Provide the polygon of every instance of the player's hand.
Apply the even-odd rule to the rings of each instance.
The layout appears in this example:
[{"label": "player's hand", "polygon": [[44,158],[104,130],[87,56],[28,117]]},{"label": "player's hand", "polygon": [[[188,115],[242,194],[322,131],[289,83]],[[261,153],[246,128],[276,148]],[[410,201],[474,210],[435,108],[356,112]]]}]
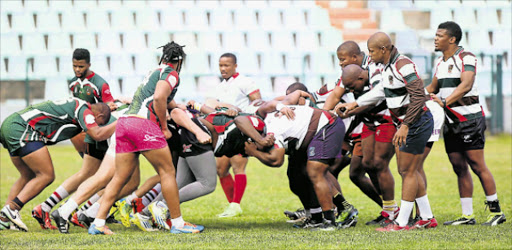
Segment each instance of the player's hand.
[{"label": "player's hand", "polygon": [[263,148],[268,147],[274,145],[275,139],[274,135],[273,133],[269,133],[261,140],[256,142]]},{"label": "player's hand", "polygon": [[186,105],[188,107],[189,107],[193,108],[195,103],[195,101],[193,100],[189,100]]},{"label": "player's hand", "polygon": [[406,139],[409,129],[408,125],[402,124],[398,130],[395,134],[393,138],[393,145],[396,146],[400,147],[406,144]]},{"label": "player's hand", "polygon": [[163,133],[166,140],[167,140],[172,137],[172,134],[168,128],[167,127],[164,129],[162,129],[162,133]]},{"label": "player's hand", "polygon": [[118,106],[113,102],[110,102],[106,104],[109,106],[109,107],[111,111],[113,111],[117,110]]},{"label": "player's hand", "polygon": [[436,95],[432,93],[431,92],[430,96],[433,101],[437,103],[443,108],[444,108],[444,104],[443,103],[437,95]]},{"label": "player's hand", "polygon": [[227,116],[234,117],[238,115],[238,110],[231,108],[227,109],[229,110],[224,111],[224,112]]},{"label": "player's hand", "polygon": [[199,143],[204,144],[212,143],[212,137],[208,134],[203,131],[202,131],[197,135],[196,136],[198,142],[199,140]]},{"label": "player's hand", "polygon": [[245,153],[249,156],[254,156],[254,154],[257,150],[257,147],[255,143],[249,142],[245,142]]},{"label": "player's hand", "polygon": [[280,112],[281,114],[286,116],[289,120],[294,120],[295,116],[294,110],[289,107],[285,106],[286,107],[281,108]]}]

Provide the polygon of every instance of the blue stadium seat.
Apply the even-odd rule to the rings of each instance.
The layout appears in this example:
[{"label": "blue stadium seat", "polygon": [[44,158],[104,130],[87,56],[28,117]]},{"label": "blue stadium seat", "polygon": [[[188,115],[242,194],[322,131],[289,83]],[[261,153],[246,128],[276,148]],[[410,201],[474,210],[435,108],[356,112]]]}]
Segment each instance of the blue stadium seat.
[{"label": "blue stadium seat", "polygon": [[378,10],[389,9],[389,1],[385,0],[368,0],[367,6],[368,4],[368,9]]},{"label": "blue stadium seat", "polygon": [[261,61],[262,71],[267,74],[274,75],[282,75],[286,73],[286,70],[284,66],[284,55],[281,53],[275,50],[270,50],[272,51],[267,51],[266,53],[262,54],[262,63]]},{"label": "blue stadium seat", "polygon": [[247,45],[250,49],[258,52],[262,52],[268,50],[270,47],[270,42],[269,33],[265,31],[261,30],[256,30],[247,33]]},{"label": "blue stadium seat", "polygon": [[201,77],[198,79],[197,86],[197,91],[199,95],[200,96],[204,99],[211,98],[218,98],[214,95],[216,94],[215,88],[216,89],[220,83],[220,80],[218,76],[211,75],[213,76],[207,76]]},{"label": "blue stadium seat", "polygon": [[116,32],[110,32],[106,31],[98,34],[98,50],[102,53],[120,53],[121,49],[120,36],[120,34]]},{"label": "blue stadium seat", "polygon": [[123,9],[122,1],[120,0],[110,0],[108,1],[98,1],[98,9],[100,9],[106,11],[117,11]]},{"label": "blue stadium seat", "polygon": [[122,95],[126,97],[133,97],[135,93],[138,88],[142,83],[142,81],[145,75],[136,75],[134,76],[127,76],[121,77],[122,85],[121,84]]},{"label": "blue stadium seat", "polygon": [[135,23],[134,12],[129,10],[121,9],[117,9],[119,10],[112,11],[111,18],[111,27],[113,30],[120,31],[125,31],[134,30],[135,28]]},{"label": "blue stadium seat", "polygon": [[306,11],[310,9],[317,8],[319,7],[317,5],[316,7],[315,1],[310,1],[296,0],[292,0],[291,2],[292,6],[290,7],[295,8],[302,9]]},{"label": "blue stadium seat", "polygon": [[61,26],[59,22],[59,18],[57,13],[55,12],[47,12],[43,13],[38,13],[37,16],[37,28],[38,32],[52,33],[59,32]]},{"label": "blue stadium seat", "polygon": [[91,32],[98,32],[110,30],[110,23],[109,21],[107,12],[99,10],[95,10],[93,11],[88,11],[86,17],[87,21],[86,26],[88,31]]},{"label": "blue stadium seat", "polygon": [[251,77],[260,90],[260,93],[263,99],[268,100],[275,97],[275,95],[273,91],[272,83],[271,79],[267,76],[257,75],[253,76],[251,76]]},{"label": "blue stadium seat", "polygon": [[23,54],[28,55],[35,55],[42,54],[47,52],[45,45],[45,41],[43,35],[39,33],[27,33],[23,35],[22,40],[22,50]]},{"label": "blue stadium seat", "polygon": [[22,1],[2,1],[2,5],[0,9],[0,10],[2,14],[9,13],[20,13],[24,11],[24,7],[23,6]]},{"label": "blue stadium seat", "polygon": [[112,76],[122,77],[125,76],[131,76],[135,74],[135,72],[133,64],[132,55],[124,53],[120,53],[122,54],[114,54],[110,56],[110,72]]},{"label": "blue stadium seat", "polygon": [[145,34],[135,29],[124,32],[122,35],[123,35],[123,49],[128,52],[133,53],[142,53],[146,51],[147,49],[145,38]]},{"label": "blue stadium seat", "polygon": [[264,0],[253,0],[249,1],[245,1],[245,6],[246,4],[247,8],[259,10],[263,9],[268,8],[268,2]]},{"label": "blue stadium seat", "polygon": [[2,35],[7,33],[11,32],[11,28],[9,23],[8,16],[7,14],[2,12],[1,14],[0,12],[0,32]]},{"label": "blue stadium seat", "polygon": [[14,79],[18,80],[25,79],[26,75],[26,71],[27,61],[26,57],[23,55],[18,55],[14,56],[10,56],[8,60],[7,69],[7,78],[10,79]]},{"label": "blue stadium seat", "polygon": [[490,8],[482,7],[477,9],[477,20],[480,28],[495,28],[499,27],[499,23],[498,19],[497,10],[494,8]]},{"label": "blue stadium seat", "polygon": [[150,0],[146,2],[150,8],[154,10],[163,10],[171,8],[173,9],[177,9],[178,7],[170,4],[172,3],[168,0]]},{"label": "blue stadium seat", "polygon": [[[60,33],[52,33],[48,35],[48,53],[55,55],[65,54],[69,54],[72,53],[72,49],[71,44],[70,35],[71,34],[62,32]],[[78,42],[75,39],[74,42]]]},{"label": "blue stadium seat", "polygon": [[[86,1],[73,1],[73,9],[76,11],[91,11],[98,10],[98,8],[97,1],[90,1],[84,0]],[[140,1],[128,1],[131,2],[142,2]]]},{"label": "blue stadium seat", "polygon": [[392,1],[388,1],[389,7],[389,8],[394,9],[408,10],[413,8],[413,2],[410,0],[406,0],[396,1],[390,0]]},{"label": "blue stadium seat", "polygon": [[234,15],[234,23],[235,29],[240,31],[253,30],[258,30],[258,25],[256,16],[256,12],[252,9],[248,8],[241,8],[243,9],[239,9],[235,10]]},{"label": "blue stadium seat", "polygon": [[394,43],[399,50],[404,53],[412,53],[417,52],[415,51],[419,49],[419,46],[418,48],[419,42],[415,31],[411,29],[403,29],[405,30],[395,32],[395,43]]},{"label": "blue stadium seat", "polygon": [[314,92],[316,91],[323,85],[322,78],[321,76],[312,74],[309,74],[305,76],[305,79],[301,79],[301,82],[307,86],[309,92]]},{"label": "blue stadium seat", "polygon": [[248,50],[244,51],[241,51],[237,53],[236,52],[237,60],[237,66],[238,64],[237,71],[238,71],[244,74],[249,75],[260,74],[260,66],[259,66],[257,54],[252,51],[246,51]]},{"label": "blue stadium seat", "polygon": [[[155,31],[148,33],[148,48],[156,51],[156,47],[157,48],[164,45],[169,42],[171,42],[171,38],[170,33],[162,31]],[[189,50],[185,47],[185,51]]]},{"label": "blue stadium seat", "polygon": [[[176,102],[181,103],[186,105],[186,103],[190,100],[194,100],[198,101],[197,97],[201,94],[199,92],[198,94],[196,79],[194,76],[185,74],[186,75],[180,75],[180,85],[179,85],[177,93],[174,99]],[[201,79],[201,77],[198,78]]]},{"label": "blue stadium seat", "polygon": [[385,9],[387,10],[381,12],[380,23],[380,29],[386,32],[398,31],[406,29],[407,27],[404,22],[404,20],[402,10],[398,9]]},{"label": "blue stadium seat", "polygon": [[35,30],[34,13],[23,12],[21,13],[13,13],[12,16],[12,31],[20,33],[27,33],[34,32]]},{"label": "blue stadium seat", "polygon": [[2,55],[17,55],[21,53],[19,38],[18,34],[17,34],[13,32],[9,32],[11,33],[6,33],[1,35],[0,38],[0,44],[1,48],[10,48],[8,49],[2,49],[1,52]]},{"label": "blue stadium seat", "polygon": [[469,45],[468,50],[472,51],[473,53],[477,53],[483,51],[488,51],[491,47],[490,42],[489,31],[485,29],[473,29],[468,31],[468,35],[467,40]]},{"label": "blue stadium seat", "polygon": [[97,50],[95,34],[90,32],[80,32],[78,33],[72,33],[73,39],[73,49],[80,48],[85,48],[91,51],[92,52]]},{"label": "blue stadium seat", "polygon": [[3,55],[0,58],[0,80],[8,80],[7,77],[8,76],[7,69],[7,65],[6,61],[9,58]]},{"label": "blue stadium seat", "polygon": [[[110,71],[108,66],[107,59],[105,55],[97,54],[92,54],[91,57],[91,69],[95,72],[99,74],[100,76],[105,77],[110,76]],[[72,63],[71,55],[70,54],[69,58],[62,58],[61,56],[61,62],[60,60],[61,65],[64,61],[64,66],[63,64],[64,69],[70,68],[69,69],[70,73],[72,73],[71,63]],[[62,71],[62,66],[61,69]]]},{"label": "blue stadium seat", "polygon": [[472,8],[462,7],[460,8],[454,9],[454,20],[460,25],[463,30],[465,29],[469,29],[477,26],[476,19],[475,10]]},{"label": "blue stadium seat", "polygon": [[430,27],[431,29],[436,30],[439,24],[444,22],[447,21],[454,21],[451,10],[447,8],[436,8],[431,10],[430,19]]},{"label": "blue stadium seat", "polygon": [[184,49],[186,53],[193,52],[198,50],[198,48],[196,40],[196,33],[190,32],[177,32],[173,34],[173,40],[179,44],[182,45],[187,45]]},{"label": "blue stadium seat", "polygon": [[[122,3],[123,7],[121,8],[134,11],[138,11],[145,10],[154,11],[149,7],[151,6],[148,6],[146,1],[123,1]],[[155,15],[156,17],[156,14]]]},{"label": "blue stadium seat", "polygon": [[220,5],[219,1],[201,0],[195,0],[195,8],[198,8],[210,11],[213,10],[219,9],[219,5]]},{"label": "blue stadium seat", "polygon": [[321,31],[320,42],[321,48],[329,50],[335,50],[344,40],[342,34],[339,30],[336,29],[331,27],[331,28]]},{"label": "blue stadium seat", "polygon": [[279,10],[275,9],[261,9],[259,12],[259,16],[258,20],[259,26],[262,29],[270,31],[282,29],[282,26],[281,13]]},{"label": "blue stadium seat", "polygon": [[204,31],[206,32],[201,32],[197,33],[198,43],[198,47],[202,50],[209,52],[213,52],[218,50],[221,48],[220,39],[220,34],[214,31]]},{"label": "blue stadium seat", "polygon": [[[75,32],[80,30],[84,30],[84,27],[86,27],[84,17],[84,12],[78,11],[66,11],[62,12],[62,19],[61,28],[63,31],[70,32]],[[105,25],[105,23],[102,24]]]},{"label": "blue stadium seat", "polygon": [[[283,20],[284,26],[286,29],[297,30],[303,30],[307,29],[306,17],[306,13],[304,10],[297,8],[290,8],[283,10]],[[280,2],[282,1],[277,1]]]},{"label": "blue stadium seat", "polygon": [[512,11],[509,5],[508,7],[504,8],[501,9],[501,20],[500,25],[503,27],[508,27],[508,28],[512,27]]},{"label": "blue stadium seat", "polygon": [[184,23],[184,15],[182,10],[177,8],[165,8],[167,9],[162,9],[161,14],[161,27],[163,31],[172,31],[172,32],[185,30]]},{"label": "blue stadium seat", "polygon": [[295,43],[294,41],[293,34],[289,31],[283,30],[281,31],[276,31],[271,33],[271,48],[274,50],[282,52],[283,51],[292,51],[296,49]]},{"label": "blue stadium seat", "polygon": [[309,51],[307,52],[313,51],[320,47],[319,38],[319,33],[314,31],[309,30],[306,30],[302,31],[298,31],[296,35],[296,39],[297,49],[304,51]]},{"label": "blue stadium seat", "polygon": [[198,75],[203,75],[210,74],[211,72],[207,54],[203,52],[194,52],[188,53],[187,51],[187,59],[185,60],[185,64],[183,68],[183,72],[186,72],[187,74]]},{"label": "blue stadium seat", "polygon": [[493,31],[492,42],[492,47],[500,52],[508,51],[509,55],[512,51],[511,50],[511,43],[512,39],[511,30],[509,29],[496,29]]},{"label": "blue stadium seat", "polygon": [[293,8],[291,1],[289,0],[280,0],[278,1],[268,1],[268,4],[270,8],[275,9],[281,10],[290,9],[292,6]]},{"label": "blue stadium seat", "polygon": [[161,28],[159,20],[159,15],[154,11],[151,9],[147,8],[145,9],[137,10],[136,13],[136,29],[147,32],[156,31],[161,31]]},{"label": "blue stadium seat", "polygon": [[295,77],[291,76],[276,76],[274,80],[274,95],[277,96],[281,96],[286,94],[286,89],[287,91],[288,86],[297,81]]},{"label": "blue stadium seat", "polygon": [[[58,58],[58,64],[57,64],[59,75],[67,76],[70,80],[74,75],[74,74],[72,66],[72,54],[68,54],[66,55],[60,55],[56,58]],[[94,61],[94,54],[91,54],[91,65],[92,63],[91,69],[93,69],[93,71],[98,72],[95,70],[99,67],[98,66]],[[108,66],[107,68],[107,73],[108,71]],[[99,74],[103,75],[102,73]],[[106,60],[105,63],[106,65]]]},{"label": "blue stadium seat", "polygon": [[187,30],[198,31],[204,31],[208,30],[208,24],[206,11],[203,9],[195,8],[191,8],[193,9],[186,9],[185,12],[185,27]]},{"label": "blue stadium seat", "polygon": [[58,76],[55,76],[45,79],[45,86],[44,99],[47,100],[55,100],[64,99],[71,96],[71,94],[69,91],[68,84],[68,80],[66,76],[60,76],[62,75]]},{"label": "blue stadium seat", "polygon": [[213,30],[223,32],[229,31],[233,30],[234,25],[233,22],[233,11],[229,9],[216,9],[210,11],[210,26]]},{"label": "blue stadium seat", "polygon": [[48,77],[58,76],[56,56],[50,55],[38,55],[34,57],[33,64],[33,71],[29,71],[29,75],[31,79],[45,79]]},{"label": "blue stadium seat", "polygon": [[[25,1],[23,11],[27,12],[31,12],[42,13],[47,12],[49,9],[48,1]],[[4,3],[2,3],[2,8],[4,7]]]},{"label": "blue stadium seat", "polygon": [[301,76],[305,71],[305,57],[307,54],[297,50],[298,51],[287,52],[285,55],[285,66],[287,74],[293,75],[296,76]]},{"label": "blue stadium seat", "polygon": [[334,51],[322,50],[317,50],[316,52],[312,53],[311,54],[311,60],[310,62],[311,72],[315,74],[326,75],[335,73],[337,69],[336,70],[337,64],[337,60],[335,60]]},{"label": "blue stadium seat", "polygon": [[247,47],[245,43],[244,33],[235,31],[230,31],[232,32],[224,32],[222,35],[222,46],[223,50],[228,51],[238,51],[246,49]]},{"label": "blue stadium seat", "polygon": [[140,75],[144,75],[148,73],[148,71],[152,69],[157,66],[159,62],[156,53],[152,53],[148,51],[149,52],[143,53],[137,53],[135,56],[135,74]]},{"label": "blue stadium seat", "polygon": [[232,0],[228,1],[220,1],[220,8],[231,10],[237,9],[241,9],[246,7],[243,0]]},{"label": "blue stadium seat", "polygon": [[112,75],[104,76],[102,74],[102,76],[109,86],[111,94],[112,95],[114,99],[119,98],[122,94],[120,87],[120,82],[119,80],[120,78],[116,76],[110,76]]}]

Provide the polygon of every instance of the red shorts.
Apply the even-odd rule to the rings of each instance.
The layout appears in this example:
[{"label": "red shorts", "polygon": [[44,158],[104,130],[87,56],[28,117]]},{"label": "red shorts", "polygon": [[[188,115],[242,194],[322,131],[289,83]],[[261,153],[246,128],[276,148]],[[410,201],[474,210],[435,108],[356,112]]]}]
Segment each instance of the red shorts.
[{"label": "red shorts", "polygon": [[158,125],[148,119],[132,116],[120,117],[116,127],[116,153],[127,153],[145,151],[163,148],[167,146],[167,143],[163,134]]},{"label": "red shorts", "polygon": [[370,136],[371,135],[375,135],[375,141],[380,142],[387,143],[391,143],[394,136],[397,130],[393,123],[386,123],[378,126],[375,131],[371,130],[366,124],[363,126],[363,130],[361,136],[362,140]]}]

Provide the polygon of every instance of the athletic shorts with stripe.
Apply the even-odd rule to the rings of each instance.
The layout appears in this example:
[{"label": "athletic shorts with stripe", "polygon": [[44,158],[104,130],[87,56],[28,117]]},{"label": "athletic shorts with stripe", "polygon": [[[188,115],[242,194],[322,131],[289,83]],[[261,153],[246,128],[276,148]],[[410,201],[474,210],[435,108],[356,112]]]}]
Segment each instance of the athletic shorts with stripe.
[{"label": "athletic shorts with stripe", "polygon": [[8,150],[11,156],[18,156],[16,152],[29,142],[33,142],[37,141],[42,142],[46,142],[46,138],[36,131],[17,113],[13,113],[5,119],[1,126],[0,131],[0,141],[4,147]]}]

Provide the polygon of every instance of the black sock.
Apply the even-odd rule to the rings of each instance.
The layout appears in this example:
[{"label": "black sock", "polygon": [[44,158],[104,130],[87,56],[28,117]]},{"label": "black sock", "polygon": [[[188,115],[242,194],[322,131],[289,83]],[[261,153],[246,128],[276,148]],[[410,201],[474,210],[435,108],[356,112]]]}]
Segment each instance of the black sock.
[{"label": "black sock", "polygon": [[496,213],[497,213],[501,212],[500,203],[499,205],[499,200],[494,200],[496,201],[488,201],[487,203],[491,212]]},{"label": "black sock", "polygon": [[15,203],[16,203],[17,206],[16,209],[17,210],[19,211],[20,210],[24,207],[22,206],[25,206],[25,203],[21,202],[20,199],[19,200],[17,196],[16,198],[13,198],[15,199],[11,201]]},{"label": "black sock", "polygon": [[344,202],[346,201],[342,194],[341,193],[337,193],[333,198],[333,202],[334,204],[338,209],[338,213],[346,209],[345,208]]},{"label": "black sock", "polygon": [[322,214],[321,212],[319,213],[311,213],[311,218],[314,222],[318,222],[318,223],[322,222]]},{"label": "black sock", "polygon": [[328,220],[331,224],[334,224],[335,223],[335,219],[334,212],[333,210],[330,210],[326,211],[322,211],[322,213],[324,217],[324,219]]}]

